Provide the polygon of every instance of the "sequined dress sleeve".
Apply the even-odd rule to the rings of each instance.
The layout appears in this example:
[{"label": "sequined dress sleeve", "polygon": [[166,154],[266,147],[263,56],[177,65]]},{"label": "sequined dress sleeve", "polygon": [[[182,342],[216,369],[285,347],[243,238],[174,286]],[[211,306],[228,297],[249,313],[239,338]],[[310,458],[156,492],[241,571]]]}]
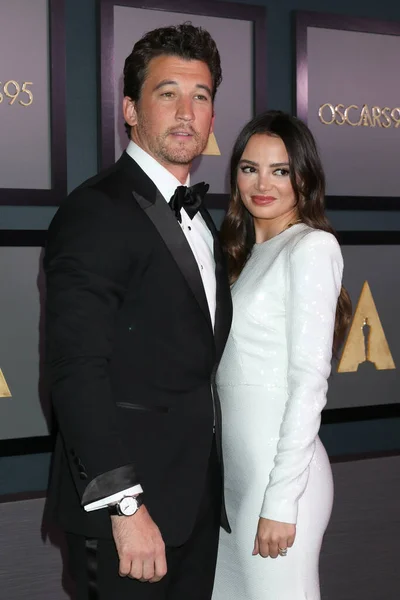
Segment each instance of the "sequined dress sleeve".
[{"label": "sequined dress sleeve", "polygon": [[326,403],[327,382],[331,369],[332,346],[337,302],[341,287],[343,264],[340,248],[334,235],[318,230],[310,230],[292,249],[288,256],[286,280],[286,329],[288,364],[287,374],[288,394],[273,467],[265,493],[260,516],[281,522],[296,523],[299,499],[306,488],[310,463],[312,459],[321,419],[321,412]]}]

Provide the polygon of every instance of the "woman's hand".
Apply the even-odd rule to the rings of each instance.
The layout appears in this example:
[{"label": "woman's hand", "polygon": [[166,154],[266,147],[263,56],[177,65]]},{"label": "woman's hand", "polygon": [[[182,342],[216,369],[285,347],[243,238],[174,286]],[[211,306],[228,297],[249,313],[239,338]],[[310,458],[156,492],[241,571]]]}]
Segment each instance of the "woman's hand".
[{"label": "woman's hand", "polygon": [[296,533],[296,525],[272,520],[260,517],[258,525],[253,552],[252,554],[255,555],[259,554],[264,558],[268,557],[275,558],[279,555],[285,556],[288,548],[291,548],[294,542]]}]

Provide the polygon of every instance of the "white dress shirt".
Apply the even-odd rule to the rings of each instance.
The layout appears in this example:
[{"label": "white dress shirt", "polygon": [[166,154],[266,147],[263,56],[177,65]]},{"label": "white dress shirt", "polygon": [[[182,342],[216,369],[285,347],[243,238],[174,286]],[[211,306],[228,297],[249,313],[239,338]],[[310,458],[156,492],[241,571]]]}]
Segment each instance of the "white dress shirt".
[{"label": "white dress shirt", "polygon": [[[181,227],[196,260],[202,280],[208,304],[212,324],[213,328],[215,323],[216,295],[215,263],[213,250],[214,242],[213,237],[203,218],[198,212],[192,221],[183,208],[181,214]],[[153,182],[168,203],[177,187],[182,185],[178,179],[157,161],[131,140],[126,151]],[[139,484],[85,506],[86,512],[106,507],[110,504],[118,502],[125,496],[132,496],[142,493],[143,489]],[[188,175],[185,185],[190,186],[190,175]]]}]

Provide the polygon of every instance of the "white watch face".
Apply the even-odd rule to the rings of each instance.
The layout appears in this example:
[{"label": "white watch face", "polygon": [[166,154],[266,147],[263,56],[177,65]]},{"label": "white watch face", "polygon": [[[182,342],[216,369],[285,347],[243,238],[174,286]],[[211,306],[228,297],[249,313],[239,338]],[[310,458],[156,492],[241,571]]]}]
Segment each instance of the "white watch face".
[{"label": "white watch face", "polygon": [[137,510],[138,507],[136,498],[131,497],[126,497],[121,500],[119,504],[120,510],[125,516],[130,516],[134,514]]}]

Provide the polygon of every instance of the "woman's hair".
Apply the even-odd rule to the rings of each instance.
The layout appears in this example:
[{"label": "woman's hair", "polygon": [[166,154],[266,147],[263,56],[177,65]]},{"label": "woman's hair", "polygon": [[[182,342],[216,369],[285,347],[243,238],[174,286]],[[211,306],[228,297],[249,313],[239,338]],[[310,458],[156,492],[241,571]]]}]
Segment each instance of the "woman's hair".
[{"label": "woman's hair", "polygon": [[[221,227],[222,244],[227,255],[231,284],[237,279],[249,257],[255,241],[255,233],[253,217],[242,202],[237,183],[238,166],[247,144],[253,135],[264,134],[282,139],[288,153],[290,179],[295,195],[299,219],[310,227],[329,232],[336,236],[325,214],[324,200],[325,196],[325,177],[314,138],[306,125],[298,119],[280,111],[267,111],[257,116],[247,123],[238,136],[231,155],[230,172],[231,198],[227,213]],[[348,292],[342,286],[337,305],[333,347],[335,355],[343,341],[351,318],[351,302]]]},{"label": "woman's hair", "polygon": [[[130,55],[126,58],[124,68],[124,87],[123,94],[136,102],[140,99],[142,87],[147,75],[150,61],[159,55],[175,56],[185,60],[196,60],[204,62],[210,70],[213,85],[212,94],[213,102],[218,87],[222,80],[222,73],[219,52],[215,42],[209,33],[203,28],[193,26],[189,21],[179,25],[159,28],[146,33],[134,46]],[[128,137],[130,137],[130,126],[125,124]]]}]

